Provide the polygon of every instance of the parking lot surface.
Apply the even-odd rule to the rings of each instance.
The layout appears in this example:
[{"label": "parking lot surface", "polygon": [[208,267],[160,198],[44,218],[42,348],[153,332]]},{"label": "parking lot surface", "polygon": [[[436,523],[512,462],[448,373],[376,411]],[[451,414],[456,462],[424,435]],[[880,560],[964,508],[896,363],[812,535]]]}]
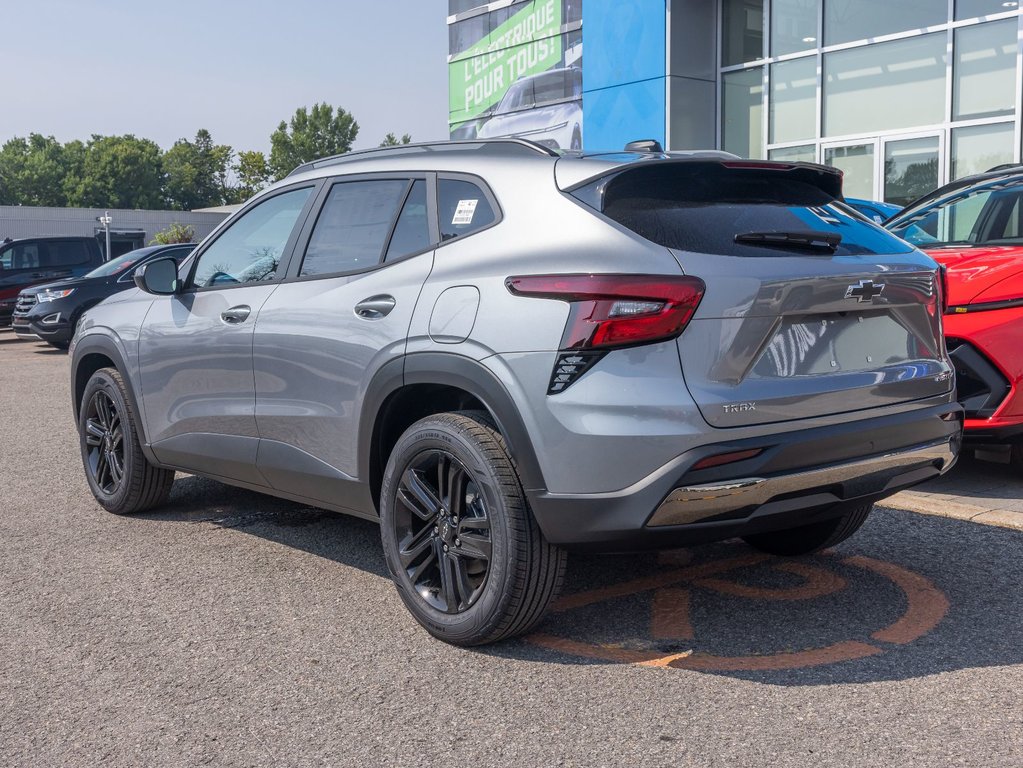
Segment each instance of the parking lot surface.
[{"label": "parking lot surface", "polygon": [[857,766],[1017,766],[1023,763],[1023,532],[889,508],[877,511],[853,539],[821,555],[791,561],[762,556],[738,542],[644,555],[572,555],[565,594],[535,635],[483,649],[455,649],[431,639],[406,612],[387,578],[375,525],[182,475],[166,508],[145,515],[118,519],[95,504],[82,474],[69,404],[66,355],[0,331],[0,756],[0,765],[289,765]]}]

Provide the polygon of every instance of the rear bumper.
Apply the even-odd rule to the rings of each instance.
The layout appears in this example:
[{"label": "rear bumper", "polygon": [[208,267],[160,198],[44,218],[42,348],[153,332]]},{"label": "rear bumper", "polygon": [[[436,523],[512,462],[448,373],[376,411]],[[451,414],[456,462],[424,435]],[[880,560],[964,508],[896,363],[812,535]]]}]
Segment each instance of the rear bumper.
[{"label": "rear bumper", "polygon": [[[529,499],[541,529],[550,541],[561,545],[620,550],[667,547],[716,540],[802,525],[842,513],[845,509],[874,501],[947,472],[955,462],[962,442],[962,410],[954,402],[903,414],[747,440],[703,446],[683,454],[640,483],[619,492],[587,495],[533,494]],[[750,459],[704,470],[691,469],[699,460],[715,454],[761,448],[761,453]]]}]

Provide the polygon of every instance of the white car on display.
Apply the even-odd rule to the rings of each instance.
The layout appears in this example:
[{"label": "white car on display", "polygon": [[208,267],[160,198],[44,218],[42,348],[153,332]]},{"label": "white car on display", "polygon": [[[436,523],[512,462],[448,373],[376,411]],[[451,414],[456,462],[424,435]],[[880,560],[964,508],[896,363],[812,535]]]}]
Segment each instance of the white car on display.
[{"label": "white car on display", "polygon": [[511,85],[498,105],[493,116],[478,131],[477,138],[526,138],[554,149],[582,149],[581,69],[572,67],[551,70],[519,79]]}]

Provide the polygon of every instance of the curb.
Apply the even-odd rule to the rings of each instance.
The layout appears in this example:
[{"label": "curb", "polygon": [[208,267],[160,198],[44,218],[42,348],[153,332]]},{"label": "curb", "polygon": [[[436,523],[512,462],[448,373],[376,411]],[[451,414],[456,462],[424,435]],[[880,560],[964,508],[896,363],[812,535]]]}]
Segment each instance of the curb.
[{"label": "curb", "polygon": [[880,502],[881,505],[901,510],[1000,527],[1019,531],[1023,531],[1023,513],[1011,510],[995,509],[960,502],[955,500],[936,498],[934,494],[916,491],[902,491]]}]

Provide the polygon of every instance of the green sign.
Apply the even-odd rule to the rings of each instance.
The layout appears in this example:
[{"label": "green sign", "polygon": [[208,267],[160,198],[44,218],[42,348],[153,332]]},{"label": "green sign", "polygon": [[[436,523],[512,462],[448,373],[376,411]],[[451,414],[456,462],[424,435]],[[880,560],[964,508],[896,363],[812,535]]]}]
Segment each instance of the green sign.
[{"label": "green sign", "polygon": [[510,86],[518,79],[545,71],[558,64],[562,58],[562,0],[532,0],[524,8],[467,50],[460,53],[449,62],[449,122],[454,123],[469,120],[479,116],[498,103]]}]

